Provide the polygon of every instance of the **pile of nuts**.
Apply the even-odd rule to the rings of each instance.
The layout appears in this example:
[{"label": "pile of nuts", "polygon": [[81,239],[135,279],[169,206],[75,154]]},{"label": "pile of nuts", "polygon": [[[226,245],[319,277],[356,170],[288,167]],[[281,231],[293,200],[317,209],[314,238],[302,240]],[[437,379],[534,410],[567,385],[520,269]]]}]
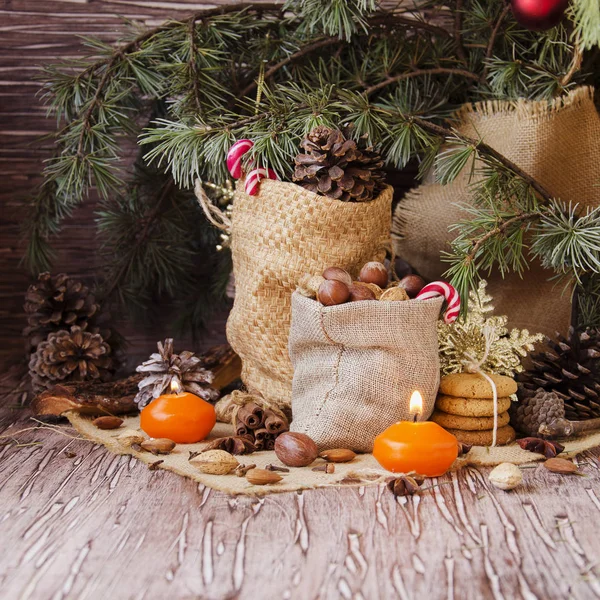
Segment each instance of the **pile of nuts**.
[{"label": "pile of nuts", "polygon": [[304,277],[300,283],[299,292],[308,297],[315,298],[323,305],[330,306],[365,300],[400,301],[415,298],[425,285],[423,278],[417,275],[407,275],[398,282],[390,282],[387,268],[380,262],[368,262],[361,269],[358,281],[353,281],[351,276],[346,270],[339,267],[327,267],[321,276]]}]

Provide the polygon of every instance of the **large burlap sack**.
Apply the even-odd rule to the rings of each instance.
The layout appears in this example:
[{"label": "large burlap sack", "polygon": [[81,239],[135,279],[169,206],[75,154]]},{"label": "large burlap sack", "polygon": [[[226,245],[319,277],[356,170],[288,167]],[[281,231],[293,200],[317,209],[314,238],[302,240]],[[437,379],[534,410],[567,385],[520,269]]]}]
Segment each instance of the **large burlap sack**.
[{"label": "large burlap sack", "polygon": [[263,179],[258,196],[249,196],[243,192],[243,184],[238,185],[233,205],[231,224],[231,247],[236,288],[234,304],[227,323],[227,339],[242,360],[242,380],[250,393],[257,394],[282,407],[290,406],[293,370],[288,353],[288,340],[291,317],[291,296],[302,276],[307,273],[321,273],[327,266],[340,266],[356,276],[362,264],[373,260],[382,261],[391,247],[390,237],[392,189],[387,187],[374,201],[361,203],[343,202],[312,193],[294,184]]},{"label": "large burlap sack", "polygon": [[[465,106],[458,112],[455,126],[461,133],[482,140],[513,161],[560,199],[579,204],[579,210],[600,205],[600,119],[593,103],[593,89],[580,88],[553,103],[524,101],[514,102],[488,102]],[[408,262],[427,279],[436,280],[441,278],[448,265],[440,261],[441,251],[448,251],[456,234],[447,227],[469,217],[457,204],[469,202],[469,171],[467,167],[453,183],[445,186],[435,183],[424,184],[401,201],[395,211],[393,229],[393,241],[396,254]],[[571,319],[571,290],[563,291],[563,284],[549,281],[553,274],[536,262],[522,276],[511,274],[503,278],[497,271],[488,277],[488,290],[495,300],[496,313],[509,315],[509,325],[553,336],[557,330],[566,333]]]},{"label": "large burlap sack", "polygon": [[409,399],[416,389],[423,395],[423,413],[419,419],[426,420],[433,410],[439,383],[440,372],[437,326],[443,299],[396,301],[362,301],[327,307],[296,292],[292,297],[292,322],[290,334],[290,355],[294,368],[291,431],[307,434],[316,442],[320,449],[341,447],[363,452],[371,452],[375,437],[390,425],[397,421],[409,418]]}]

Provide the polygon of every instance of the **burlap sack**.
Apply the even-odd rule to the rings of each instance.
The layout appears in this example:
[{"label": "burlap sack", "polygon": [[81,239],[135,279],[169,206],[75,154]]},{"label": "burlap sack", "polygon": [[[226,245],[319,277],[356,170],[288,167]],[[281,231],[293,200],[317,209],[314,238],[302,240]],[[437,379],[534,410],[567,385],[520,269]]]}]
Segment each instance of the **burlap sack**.
[{"label": "burlap sack", "polygon": [[[600,205],[600,119],[593,103],[593,89],[580,88],[549,105],[545,102],[489,102],[465,106],[458,114],[456,128],[462,133],[482,140],[512,160],[559,198],[579,204],[579,210]],[[440,261],[440,253],[447,250],[456,233],[448,231],[448,226],[469,217],[457,204],[469,202],[467,167],[453,183],[445,186],[434,183],[422,185],[402,200],[395,211],[393,227],[393,241],[396,254],[411,264],[417,271],[430,280],[440,279],[448,265]],[[570,323],[571,311],[570,289],[563,292],[563,284],[548,281],[553,274],[536,263],[521,277],[512,273],[504,279],[496,272],[486,278],[489,283],[488,290],[494,298],[496,313],[509,315],[509,325],[553,336],[557,330],[565,333]]]},{"label": "burlap sack", "polygon": [[409,401],[413,391],[418,390],[423,396],[423,413],[419,419],[426,420],[433,410],[439,383],[438,337],[436,327],[443,301],[440,297],[424,301],[362,301],[327,307],[296,292],[292,297],[292,323],[290,333],[290,355],[294,369],[291,430],[309,435],[321,449],[341,447],[370,453],[376,436],[396,421],[409,418]]},{"label": "burlap sack", "polygon": [[362,203],[343,202],[314,194],[294,184],[263,179],[258,196],[247,196],[239,184],[234,201],[231,228],[231,246],[236,289],[234,304],[227,323],[227,339],[242,360],[242,380],[249,391],[283,407],[290,405],[293,370],[288,353],[288,340],[291,316],[291,296],[301,276],[307,273],[319,273],[329,266],[340,266],[355,275],[364,263],[374,260],[382,261],[391,246],[390,239],[392,188],[387,188],[374,201]]}]

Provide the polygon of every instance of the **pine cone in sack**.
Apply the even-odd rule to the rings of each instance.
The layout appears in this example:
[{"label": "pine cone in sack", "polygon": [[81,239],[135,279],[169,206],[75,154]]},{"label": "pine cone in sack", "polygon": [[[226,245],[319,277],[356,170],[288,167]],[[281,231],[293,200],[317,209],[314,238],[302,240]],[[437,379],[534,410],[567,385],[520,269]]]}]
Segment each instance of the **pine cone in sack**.
[{"label": "pine cone in sack", "polygon": [[510,421],[513,426],[521,432],[531,436],[539,436],[539,429],[541,425],[546,425],[551,423],[558,419],[565,419],[565,414],[564,401],[555,393],[546,391],[539,387],[535,394],[531,395],[524,395],[520,401],[511,403],[510,411]]},{"label": "pine cone in sack", "polygon": [[54,276],[46,272],[38,275],[38,281],[30,286],[26,292],[24,309],[27,315],[28,325],[23,333],[28,339],[30,350],[34,351],[39,343],[47,339],[50,332],[69,329],[74,325],[95,333],[99,332],[93,330],[100,307],[95,298],[87,286],[63,273]]},{"label": "pine cone in sack", "polygon": [[293,180],[310,191],[344,201],[364,202],[374,199],[385,186],[384,180],[383,161],[380,155],[371,148],[359,148],[356,142],[346,138],[341,131],[324,126],[318,126],[312,130],[299,146],[306,151],[295,158],[296,165]]},{"label": "pine cone in sack", "polygon": [[77,326],[73,326],[70,331],[66,330],[50,333],[45,341],[40,342],[35,353],[31,355],[29,366],[34,391],[39,392],[58,383],[72,381],[82,381],[96,379],[104,381],[108,380],[112,374],[114,365],[111,355],[111,348],[103,339],[101,335],[88,332]]},{"label": "pine cone in sack", "polygon": [[545,347],[542,351],[531,356],[532,366],[525,372],[517,375],[517,381],[522,384],[520,397],[536,394],[538,388],[555,393],[564,401],[565,417],[570,420],[584,420],[600,416],[600,330],[591,328],[577,333],[571,327],[568,338],[557,334],[556,339],[546,339]]},{"label": "pine cone in sack", "polygon": [[162,394],[171,390],[173,381],[175,388],[192,393],[208,401],[215,401],[219,395],[219,391],[209,385],[213,379],[212,372],[200,366],[202,362],[193,352],[185,351],[178,354],[174,354],[173,339],[169,338],[164,343],[158,342],[158,353],[153,353],[148,360],[137,367],[136,372],[149,374],[138,384],[139,391],[134,400],[140,409]]}]

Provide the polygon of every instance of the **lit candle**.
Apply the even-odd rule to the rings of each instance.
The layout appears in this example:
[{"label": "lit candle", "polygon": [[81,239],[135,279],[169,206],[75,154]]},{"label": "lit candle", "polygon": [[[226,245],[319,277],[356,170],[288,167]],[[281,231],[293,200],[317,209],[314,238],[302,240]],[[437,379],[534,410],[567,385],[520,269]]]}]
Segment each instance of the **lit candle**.
[{"label": "lit candle", "polygon": [[416,390],[412,395],[410,401],[410,413],[413,417],[413,421],[403,421],[393,424],[375,438],[373,454],[382,467],[392,472],[405,473],[415,472],[421,475],[433,477],[442,475],[448,470],[458,455],[458,443],[457,438],[432,421],[417,422],[418,417],[422,414],[423,401],[420,393]]},{"label": "lit candle", "polygon": [[153,438],[167,438],[177,443],[195,443],[204,439],[213,428],[216,422],[216,413],[213,406],[193,393],[183,392],[177,380],[173,379],[171,383],[171,393],[161,395],[141,410],[140,417],[140,426],[143,431]]}]

